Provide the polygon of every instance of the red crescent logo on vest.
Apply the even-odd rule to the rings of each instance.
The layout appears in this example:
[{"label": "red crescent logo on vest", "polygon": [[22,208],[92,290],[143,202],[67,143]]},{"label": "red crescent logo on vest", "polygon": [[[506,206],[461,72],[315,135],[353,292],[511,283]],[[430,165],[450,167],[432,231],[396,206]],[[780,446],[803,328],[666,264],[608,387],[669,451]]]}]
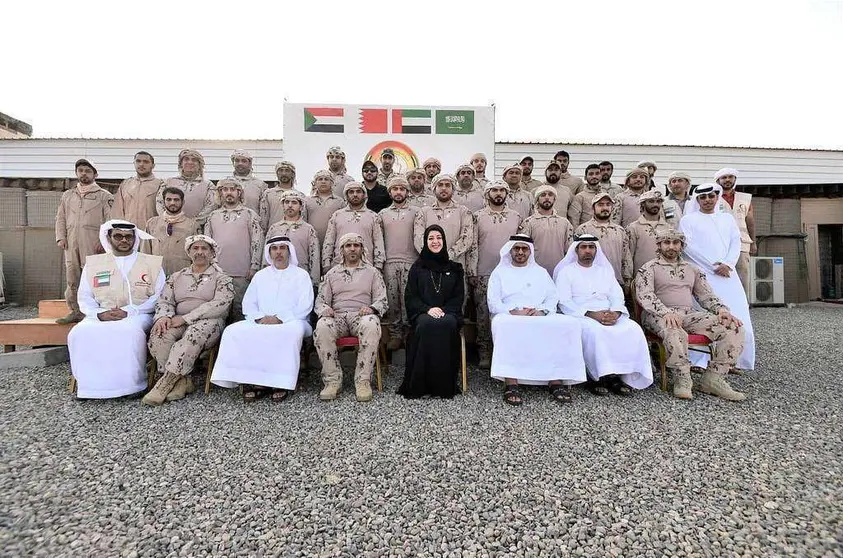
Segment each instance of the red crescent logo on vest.
[{"label": "red crescent logo on vest", "polygon": [[143,283],[148,283],[148,274],[144,273],[141,276],[141,281],[145,282]]}]

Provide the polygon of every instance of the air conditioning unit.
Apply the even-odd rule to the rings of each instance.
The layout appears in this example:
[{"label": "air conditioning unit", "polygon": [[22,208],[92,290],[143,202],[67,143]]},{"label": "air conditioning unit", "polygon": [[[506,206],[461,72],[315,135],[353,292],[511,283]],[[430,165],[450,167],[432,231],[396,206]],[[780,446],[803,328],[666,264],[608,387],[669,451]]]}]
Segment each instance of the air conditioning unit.
[{"label": "air conditioning unit", "polygon": [[784,263],[782,257],[750,257],[749,281],[751,286],[750,293],[750,304],[755,306],[776,305],[784,305],[785,301],[784,294]]}]

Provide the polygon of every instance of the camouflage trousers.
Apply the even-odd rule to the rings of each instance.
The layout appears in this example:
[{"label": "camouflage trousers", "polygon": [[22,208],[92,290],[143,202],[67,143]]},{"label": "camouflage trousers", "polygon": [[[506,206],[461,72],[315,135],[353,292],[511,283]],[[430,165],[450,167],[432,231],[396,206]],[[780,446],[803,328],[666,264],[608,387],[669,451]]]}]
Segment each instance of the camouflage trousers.
[{"label": "camouflage trousers", "polygon": [[336,313],[334,317],[320,317],[315,328],[313,338],[317,353],[322,364],[322,379],[325,384],[342,383],[342,373],[336,343],[337,339],[347,336],[354,336],[359,338],[359,344],[354,378],[355,382],[370,382],[381,337],[381,327],[379,317],[373,314],[361,316],[355,311],[345,313]]},{"label": "camouflage trousers", "polygon": [[196,361],[202,352],[216,345],[221,337],[224,321],[220,319],[205,319],[196,321],[192,324],[170,329],[160,336],[151,334],[148,343],[150,353],[158,363],[160,373],[168,373],[180,375],[187,375],[191,373]]},{"label": "camouflage trousers", "polygon": [[401,262],[387,262],[384,266],[383,275],[387,290],[388,308],[384,320],[387,325],[390,338],[398,338],[403,339],[405,330],[409,325],[404,302],[404,296],[408,274],[412,264]]},{"label": "camouflage trousers", "polygon": [[71,312],[77,313],[81,312],[78,302],[78,290],[81,278],[82,266],[75,262],[66,256],[66,282],[65,297],[66,303]]},{"label": "camouflage trousers", "polygon": [[477,284],[474,290],[474,296],[476,312],[477,334],[476,342],[479,355],[482,360],[484,357],[491,358],[492,352],[492,343],[491,326],[487,295],[489,280],[489,276],[481,276],[477,278]]},{"label": "camouflage trousers", "polygon": [[690,372],[691,363],[688,358],[688,334],[706,335],[714,343],[712,355],[708,370],[725,375],[736,362],[744,348],[744,331],[742,327],[736,329],[733,324],[728,327],[723,325],[715,314],[705,311],[695,311],[689,308],[675,308],[671,310],[681,316],[682,329],[670,329],[665,327],[663,319],[646,313],[642,313],[642,326],[662,338],[667,354],[666,367],[684,372]]},{"label": "camouflage trousers", "polygon": [[229,316],[229,323],[243,320],[244,316],[242,312],[242,304],[244,296],[250,282],[246,277],[236,277],[232,276],[232,281],[234,289],[234,296]]}]

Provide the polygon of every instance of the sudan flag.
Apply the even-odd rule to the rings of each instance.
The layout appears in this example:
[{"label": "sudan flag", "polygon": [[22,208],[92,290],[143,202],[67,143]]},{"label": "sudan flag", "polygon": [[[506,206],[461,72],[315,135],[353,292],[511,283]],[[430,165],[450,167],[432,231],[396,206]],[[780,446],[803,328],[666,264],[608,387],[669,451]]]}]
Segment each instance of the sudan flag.
[{"label": "sudan flag", "polygon": [[329,133],[344,133],[344,128],[343,120],[344,118],[344,108],[317,107],[312,108],[304,108],[304,129],[306,132]]},{"label": "sudan flag", "polygon": [[431,123],[431,109],[392,109],[392,132],[404,134],[430,134],[432,130]]}]

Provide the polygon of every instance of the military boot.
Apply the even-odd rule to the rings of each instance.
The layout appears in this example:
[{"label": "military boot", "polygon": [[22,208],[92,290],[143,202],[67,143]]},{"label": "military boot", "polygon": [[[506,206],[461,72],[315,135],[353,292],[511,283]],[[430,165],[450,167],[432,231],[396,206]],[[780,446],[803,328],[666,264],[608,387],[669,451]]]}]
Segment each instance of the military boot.
[{"label": "military boot", "polygon": [[330,401],[336,399],[341,389],[341,382],[328,382],[321,391],[319,395],[320,400],[325,401]]},{"label": "military boot", "polygon": [[180,376],[175,386],[166,396],[166,402],[183,399],[186,395],[195,392],[195,387],[189,375]]},{"label": "military boot", "polygon": [[689,400],[693,398],[692,389],[693,385],[690,370],[686,370],[672,369],[673,383],[673,394],[676,398]]},{"label": "military boot", "polygon": [[175,386],[181,376],[176,374],[166,373],[142,399],[142,403],[146,405],[157,406],[163,404],[168,394]]},{"label": "military boot", "polygon": [[55,323],[63,325],[79,322],[83,320],[85,316],[80,312],[76,312],[72,311],[64,316],[55,320]]},{"label": "military boot", "polygon": [[707,371],[703,374],[697,388],[701,392],[717,396],[729,401],[742,401],[747,398],[743,393],[733,390],[725,379],[724,375],[715,372]]},{"label": "military boot", "polygon": [[372,400],[373,396],[371,385],[371,381],[360,381],[355,383],[356,397],[358,402],[367,402]]}]

